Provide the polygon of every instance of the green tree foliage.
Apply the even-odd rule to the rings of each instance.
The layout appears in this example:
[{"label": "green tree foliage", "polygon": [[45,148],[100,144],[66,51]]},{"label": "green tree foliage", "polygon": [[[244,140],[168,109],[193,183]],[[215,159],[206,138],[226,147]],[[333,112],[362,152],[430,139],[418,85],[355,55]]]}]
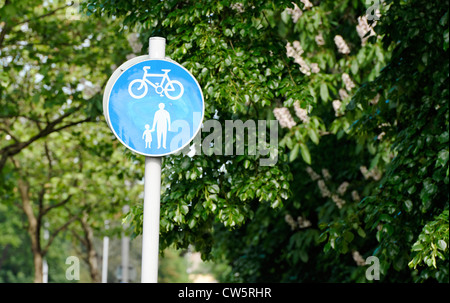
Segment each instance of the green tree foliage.
[{"label": "green tree foliage", "polygon": [[[245,155],[216,157],[203,154],[194,157],[178,156],[164,159],[161,231],[162,248],[172,244],[182,248],[192,243],[207,258],[225,260],[233,269],[227,280],[252,282],[269,281],[365,281],[365,258],[372,255],[379,257],[382,281],[421,281],[427,279],[448,281],[448,63],[448,1],[433,3],[422,1],[383,1],[379,13],[361,1],[302,1],[297,5],[287,1],[136,1],[87,1],[86,10],[98,16],[122,16],[125,24],[140,32],[143,44],[150,35],[167,37],[167,54],[190,70],[198,79],[205,95],[207,120],[214,116],[223,126],[226,119],[277,119],[281,126],[277,164],[266,167],[258,165],[258,156]],[[131,213],[136,233],[141,233],[142,208],[138,204]],[[375,24],[362,17],[367,13],[380,19]]]},{"label": "green tree foliage", "polygon": [[165,249],[163,256],[159,257],[158,283],[189,283],[189,278],[187,272],[187,260],[182,256],[180,256],[180,252],[173,249]]},{"label": "green tree foliage", "polygon": [[[272,38],[272,31],[281,20],[280,12],[275,16],[271,11],[273,3],[260,1],[250,10],[240,13],[223,2],[187,3],[176,1],[137,3],[118,2],[114,4],[100,1],[87,4],[87,10],[99,15],[125,16],[123,23],[131,26],[140,21],[143,44],[149,35],[160,35],[167,38],[166,55],[180,62],[196,76],[202,86],[206,103],[205,118],[212,119],[217,110],[221,124],[230,119],[265,119],[272,114],[272,104],[283,105],[286,93],[291,99],[310,95],[303,87],[301,73],[297,68],[290,69],[284,57],[278,55],[285,52],[285,43]],[[186,156],[165,158],[163,176],[165,192],[162,197],[161,226],[163,233],[161,249],[173,243],[179,247],[186,247],[192,243],[204,253],[210,252],[212,243],[211,232],[216,220],[228,227],[240,225],[253,214],[250,205],[258,200],[278,208],[289,195],[289,180],[291,176],[287,165],[280,160],[275,166],[258,166],[259,156],[230,156],[216,157],[203,154],[192,158]],[[132,212],[137,233],[141,232],[141,207],[137,206]],[[224,152],[223,142],[217,146]],[[308,97],[305,105],[314,101]],[[292,81],[295,76],[299,82]],[[149,5],[154,8],[147,11]]]},{"label": "green tree foliage", "polygon": [[[384,139],[393,143],[388,147],[396,154],[386,167],[386,172],[377,190],[362,203],[365,214],[364,219],[370,231],[376,226],[380,226],[376,236],[379,243],[376,254],[384,262],[399,270],[404,268],[414,255],[410,266],[422,270],[413,272],[415,280],[424,280],[430,278],[448,282],[449,277],[448,266],[449,258],[448,254],[449,158],[449,66],[448,49],[449,45],[448,28],[449,1],[434,3],[422,1],[407,2],[399,1],[387,1],[390,8],[381,20],[380,29],[385,47],[393,46],[392,57],[389,63],[377,78],[360,89],[349,108],[362,113],[354,128],[356,136],[365,140],[376,134],[380,125],[386,125]],[[364,96],[372,94],[379,91],[383,96],[377,106],[371,106],[364,100]],[[402,16],[402,21],[398,21],[398,16]]]},{"label": "green tree foliage", "polygon": [[[61,266],[70,252],[56,254],[51,247],[60,240],[62,232],[71,229],[70,238],[78,246],[82,245],[88,258],[92,279],[98,282],[99,276],[95,264],[95,252],[92,241],[94,233],[103,233],[105,219],[112,219],[121,209],[122,205],[138,193],[136,183],[141,177],[141,171],[133,169],[132,160],[123,156],[123,150],[115,149],[110,138],[111,134],[104,123],[94,123],[102,118],[102,96],[101,89],[115,64],[122,61],[130,51],[130,47],[124,35],[117,35],[120,25],[110,20],[93,20],[80,15],[69,15],[68,6],[64,1],[6,1],[0,2],[0,164],[1,240],[3,265],[10,264],[11,252],[28,243],[35,269],[34,281],[42,281],[42,260],[47,254],[58,255]],[[30,239],[24,242],[22,235],[17,235],[21,227]],[[44,224],[48,224],[49,238],[43,238]],[[59,275],[64,280],[64,271],[60,270]],[[22,260],[25,267],[29,260]],[[21,254],[25,258],[29,254]],[[21,215],[15,215],[18,210]]]},{"label": "green tree foliage", "polygon": [[[139,31],[145,55],[149,36],[167,37],[167,55],[182,64],[196,76],[202,86],[206,104],[205,119],[216,119],[224,128],[225,120],[279,120],[279,144],[276,164],[271,166],[260,166],[261,154],[251,155],[250,146],[246,146],[244,155],[215,156],[207,146],[194,145],[202,153],[193,157],[180,155],[164,158],[161,221],[161,250],[172,245],[182,249],[191,244],[207,258],[227,263],[232,268],[225,281],[268,282],[330,281],[335,282],[366,281],[364,258],[374,255],[380,259],[382,281],[399,282],[432,280],[448,282],[448,154],[448,42],[448,0],[435,3],[423,1],[383,1],[376,25],[359,17],[376,12],[363,1],[265,1],[259,0],[227,1],[124,1],[89,0],[82,5],[90,21],[69,22],[69,27],[62,26],[60,19],[41,22],[44,15],[54,16],[63,9],[18,4],[5,1],[1,11],[0,49],[7,59],[0,69],[2,136],[10,138],[0,144],[3,189],[1,193],[7,209],[18,199],[17,183],[30,174],[31,159],[41,157],[40,172],[30,178],[31,200],[39,206],[39,190],[44,189],[46,205],[58,205],[76,181],[81,187],[72,194],[81,200],[74,208],[53,210],[55,225],[64,224],[77,212],[100,210],[102,204],[96,205],[98,196],[120,199],[124,193],[114,192],[112,184],[120,184],[125,179],[142,177],[136,168],[144,159],[131,155],[121,163],[120,154],[113,154],[105,126],[91,132],[82,126],[99,116],[101,101],[99,92],[88,98],[76,89],[82,77],[101,87],[110,72],[111,63],[121,63],[127,49],[113,47],[123,32],[106,26],[111,19],[119,18],[122,22],[121,30]],[[128,216],[137,235],[142,232],[142,206],[138,202]],[[113,164],[104,170],[89,164],[91,157],[113,158]],[[48,147],[68,146],[66,159],[56,152],[45,153]],[[63,174],[76,156],[78,172]],[[99,232],[105,216],[101,215],[90,224]],[[18,248],[23,240],[12,238],[0,241]],[[46,184],[51,164],[55,170],[50,187],[37,187]],[[1,226],[14,231],[18,223],[14,221]],[[226,151],[224,142],[214,142],[214,148]],[[33,31],[18,30],[13,26],[26,24]],[[94,28],[104,35],[89,38]],[[86,148],[81,157],[76,145]],[[80,49],[65,45],[74,41]],[[63,92],[75,89],[70,98]],[[62,36],[48,34],[56,29]],[[81,45],[90,41],[89,51]],[[113,166],[124,169],[117,174]],[[48,41],[41,47],[39,41]]]}]

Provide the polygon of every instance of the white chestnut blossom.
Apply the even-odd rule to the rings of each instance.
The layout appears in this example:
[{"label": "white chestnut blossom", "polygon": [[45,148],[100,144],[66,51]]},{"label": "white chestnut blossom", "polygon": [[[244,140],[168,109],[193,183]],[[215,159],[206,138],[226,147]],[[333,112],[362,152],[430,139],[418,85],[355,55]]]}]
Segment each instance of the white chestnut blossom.
[{"label": "white chestnut blossom", "polygon": [[332,105],[335,112],[335,115],[336,117],[340,115],[340,109],[342,105],[342,102],[339,100],[334,100],[333,102],[332,100]]},{"label": "white chestnut blossom", "polygon": [[281,107],[283,108],[274,108],[273,112],[276,118],[279,122],[281,127],[284,128],[289,128],[289,129],[296,125],[296,123],[293,119],[289,111],[286,107]]},{"label": "white chestnut blossom", "polygon": [[142,49],[142,45],[139,41],[138,36],[136,33],[131,33],[127,38],[128,41],[133,51],[133,53],[140,53]]},{"label": "white chestnut blossom", "polygon": [[350,92],[355,86],[354,82],[352,81],[350,77],[347,73],[343,73],[342,75],[342,79],[348,92]]},{"label": "white chestnut blossom", "polygon": [[290,214],[286,214],[285,216],[285,220],[291,228],[291,230],[295,230],[297,226],[297,223],[296,222]]},{"label": "white chestnut blossom", "polygon": [[292,44],[298,55],[301,56],[304,52],[304,51],[299,41],[297,40],[292,43],[294,44]]},{"label": "white chestnut blossom", "polygon": [[77,90],[81,90],[83,93],[83,97],[86,101],[87,100],[91,98],[96,94],[101,91],[101,89],[99,85],[94,85],[91,81],[84,79],[86,78],[81,78],[80,80],[80,84],[78,84],[77,89]]},{"label": "white chestnut blossom", "polygon": [[136,57],[137,57],[137,55],[133,53],[129,54],[127,54],[126,57],[127,60],[130,60]]},{"label": "white chestnut blossom", "polygon": [[[356,27],[357,32],[361,39],[361,45],[364,46],[370,36],[375,36],[376,34],[372,26],[369,25],[366,16],[362,16],[358,17],[358,24]],[[367,33],[369,33],[370,34],[366,36]]]},{"label": "white chestnut blossom", "polygon": [[308,0],[301,0],[301,1],[304,5],[304,9],[308,9],[313,7],[313,4]]},{"label": "white chestnut blossom", "polygon": [[311,63],[310,68],[311,66],[311,72],[314,73],[319,73],[320,71],[320,69],[317,63]]},{"label": "white chestnut blossom", "polygon": [[345,100],[349,97],[349,95],[346,90],[341,88],[340,90],[339,88],[339,93],[340,99],[344,101]]},{"label": "white chestnut blossom", "polygon": [[286,214],[285,216],[285,220],[288,225],[290,226],[292,231],[293,231],[298,228],[306,228],[311,226],[312,225],[310,221],[307,219],[300,216],[299,216],[296,221],[290,214]]},{"label": "white chestnut blossom", "polygon": [[301,56],[304,52],[299,41],[294,41],[292,45],[290,42],[287,43],[286,48],[286,53],[288,57],[290,57],[294,58],[294,62],[300,65],[300,71],[307,75],[311,75],[310,68],[306,62]]},{"label": "white chestnut blossom", "polygon": [[380,98],[380,94],[377,94],[370,102],[370,104],[375,105],[377,104]]},{"label": "white chestnut blossom", "polygon": [[338,35],[337,34],[334,38],[334,41],[338,49],[338,52],[344,54],[348,54],[350,53],[350,49],[345,41],[342,36]]},{"label": "white chestnut blossom", "polygon": [[360,254],[358,251],[353,251],[352,254],[352,256],[358,267],[359,266],[364,266],[366,264],[364,259]]},{"label": "white chestnut blossom", "polygon": [[235,10],[239,13],[243,13],[244,11],[244,5],[241,3],[235,3],[231,5],[231,9]]},{"label": "white chestnut blossom", "polygon": [[331,178],[331,174],[330,174],[328,169],[324,168],[322,170],[322,174],[325,180],[330,180]]},{"label": "white chestnut blossom", "polygon": [[300,65],[300,68],[299,68],[302,73],[309,76],[310,74],[311,76],[310,68],[306,62],[302,57],[300,57],[295,59],[295,62]]},{"label": "white chestnut blossom", "polygon": [[323,46],[325,43],[325,41],[322,35],[322,33],[319,33],[319,34],[315,36],[315,40],[316,42],[319,46]]},{"label": "white chestnut blossom", "polygon": [[309,123],[310,119],[310,118],[308,115],[308,111],[300,107],[299,101],[296,101],[294,104],[294,109],[297,116],[302,122],[306,124]]},{"label": "white chestnut blossom", "polygon": [[337,191],[339,195],[343,196],[345,193],[349,185],[350,184],[346,181],[345,181],[338,187]]},{"label": "white chestnut blossom", "polygon": [[301,9],[300,9],[296,3],[293,2],[291,3],[295,6],[294,7],[293,9],[289,8],[286,9],[286,12],[291,15],[292,21],[295,23],[297,23],[299,19],[302,15],[303,13]]},{"label": "white chestnut blossom", "polygon": [[312,225],[310,221],[307,219],[300,216],[298,218],[297,216],[297,221],[299,228],[306,228],[311,226]]},{"label": "white chestnut blossom", "polygon": [[351,193],[352,198],[355,202],[359,202],[361,200],[359,195],[357,191],[355,190],[354,189]]},{"label": "white chestnut blossom", "polygon": [[380,180],[381,178],[381,173],[375,168],[370,171],[369,172],[366,166],[362,166],[361,165],[360,170],[366,180],[371,177],[376,181]]},{"label": "white chestnut blossom", "polygon": [[320,179],[320,177],[312,168],[308,166],[306,169],[306,170],[310,177],[312,181],[316,181],[316,180]]},{"label": "white chestnut blossom", "polygon": [[339,195],[333,194],[332,193],[331,198],[335,203],[340,210],[342,207],[345,203],[346,202],[342,199],[337,196]]},{"label": "white chestnut blossom", "polygon": [[322,197],[330,197],[331,195],[331,193],[327,187],[324,181],[325,180],[319,180],[318,182],[318,186],[320,191],[322,195]]}]

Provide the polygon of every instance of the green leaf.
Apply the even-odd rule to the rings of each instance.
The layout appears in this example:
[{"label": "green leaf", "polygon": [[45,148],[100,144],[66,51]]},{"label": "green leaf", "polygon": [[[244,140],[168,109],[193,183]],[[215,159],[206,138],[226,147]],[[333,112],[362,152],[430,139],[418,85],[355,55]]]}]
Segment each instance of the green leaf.
[{"label": "green leaf", "polygon": [[443,240],[442,239],[438,241],[438,248],[443,251],[445,251],[447,247],[447,243]]},{"label": "green leaf", "polygon": [[358,235],[362,237],[363,238],[367,237],[366,236],[366,233],[365,232],[362,228],[358,228],[357,231]]},{"label": "green leaf", "polygon": [[188,226],[190,227],[188,228],[192,228],[190,229],[194,228],[197,222],[195,218],[191,218],[193,219],[189,220]]},{"label": "green leaf", "polygon": [[449,159],[449,151],[447,150],[442,150],[438,153],[437,162],[436,160],[436,165],[438,165],[445,166],[447,163]]},{"label": "green leaf", "polygon": [[306,263],[308,260],[309,259],[308,256],[307,252],[304,250],[300,250],[299,255],[300,253],[300,258],[302,262]]},{"label": "green leaf", "polygon": [[351,71],[353,75],[356,75],[358,71],[358,64],[357,60],[353,60],[351,66]]},{"label": "green leaf", "polygon": [[250,167],[251,162],[247,159],[244,161],[244,168],[247,169],[248,169],[249,165]]},{"label": "green leaf", "polygon": [[328,102],[327,101],[329,97],[329,94],[327,85],[326,83],[322,83],[320,86],[320,94],[321,98],[324,102]]},{"label": "green leaf", "polygon": [[420,194],[420,198],[422,199],[422,202],[425,206],[429,200],[430,201],[432,196],[437,192],[438,188],[431,180],[431,179],[427,178],[423,183],[423,187],[422,190]]},{"label": "green leaf", "polygon": [[345,234],[343,235],[345,240],[348,242],[354,241],[353,240],[354,238],[354,234],[351,232],[347,231],[343,233]]},{"label": "green leaf", "polygon": [[318,237],[318,242],[320,243],[325,241],[326,240],[328,235],[327,234],[325,231],[324,233],[320,234],[319,239]]},{"label": "green leaf", "polygon": [[34,104],[38,104],[40,100],[40,94],[36,94],[32,97],[32,101]]},{"label": "green leaf", "polygon": [[424,248],[422,244],[416,242],[412,247],[411,250],[414,251],[422,251]]},{"label": "green leaf", "polygon": [[301,154],[303,159],[307,164],[311,164],[311,156],[308,148],[306,144],[302,143],[300,145]]},{"label": "green leaf", "polygon": [[308,130],[308,134],[311,140],[317,145],[319,144],[319,137],[318,137],[316,129],[311,128],[309,129]]},{"label": "green leaf", "polygon": [[189,211],[189,207],[185,204],[181,205],[181,210],[182,214],[186,215]]},{"label": "green leaf", "polygon": [[406,200],[405,202],[404,200],[404,205],[407,211],[407,212],[411,212],[411,211],[413,208],[413,204],[411,200]]},{"label": "green leaf", "polygon": [[324,247],[323,251],[325,252],[323,253],[326,253],[330,250],[331,246],[330,242],[327,242]]},{"label": "green leaf", "polygon": [[300,145],[298,142],[297,145],[296,143],[290,153],[289,157],[289,161],[292,162],[297,158],[300,146]]},{"label": "green leaf", "polygon": [[213,184],[213,185],[208,186],[208,190],[209,192],[214,194],[218,194],[220,190],[219,186],[217,184]]},{"label": "green leaf", "polygon": [[382,214],[380,217],[380,221],[386,222],[390,222],[392,221],[392,217],[386,214]]},{"label": "green leaf", "polygon": [[369,170],[371,170],[375,168],[378,164],[379,160],[381,156],[382,155],[378,153],[372,160],[370,164]]}]

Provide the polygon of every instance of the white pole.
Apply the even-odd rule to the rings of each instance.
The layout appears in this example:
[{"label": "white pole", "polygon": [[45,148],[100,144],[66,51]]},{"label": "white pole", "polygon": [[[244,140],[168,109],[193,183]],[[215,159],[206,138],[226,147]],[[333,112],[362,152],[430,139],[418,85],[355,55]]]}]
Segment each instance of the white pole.
[{"label": "white pole", "polygon": [[[161,157],[145,157],[145,164],[144,187],[143,229],[142,252],[141,283],[157,283],[158,273],[159,241],[160,207],[161,175]],[[159,37],[151,37],[149,40],[149,57],[152,59],[165,59],[165,38]]]},{"label": "white pole", "polygon": [[[106,235],[103,239],[103,248],[102,267],[102,283],[107,283],[108,266],[109,246],[109,237],[107,236]],[[109,222],[107,219],[105,222],[105,228],[106,230],[109,229]]]},{"label": "white pole", "polygon": [[[48,264],[45,258],[43,260],[43,283],[48,283],[48,273],[49,269],[48,268]],[[44,238],[47,242],[49,238],[49,230],[48,232],[49,223],[47,222],[45,222],[44,227]]]},{"label": "white pole", "polygon": [[43,283],[48,283],[48,264],[45,258],[43,260]]},{"label": "white pole", "polygon": [[[122,272],[122,283],[128,283],[129,281],[129,248],[130,240],[128,236],[126,235],[125,231],[127,228],[127,224],[123,226],[124,231],[122,233],[122,237],[121,241],[122,245],[122,251],[121,249],[122,255],[122,260],[121,264]],[[123,208],[123,213],[126,214],[129,210],[129,206],[125,205]]]}]

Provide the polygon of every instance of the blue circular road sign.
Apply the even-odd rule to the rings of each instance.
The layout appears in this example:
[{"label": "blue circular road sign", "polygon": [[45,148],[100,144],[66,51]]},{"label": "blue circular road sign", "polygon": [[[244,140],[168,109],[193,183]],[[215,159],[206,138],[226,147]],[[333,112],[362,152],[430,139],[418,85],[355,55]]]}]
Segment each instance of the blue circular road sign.
[{"label": "blue circular road sign", "polygon": [[169,59],[151,59],[147,56],[140,56],[127,61],[116,70],[108,81],[104,94],[103,105],[104,115],[111,130],[121,143],[131,150],[139,154],[157,157],[176,153],[188,145],[200,130],[204,115],[204,101],[201,88],[197,81],[189,71],[179,64]]}]

